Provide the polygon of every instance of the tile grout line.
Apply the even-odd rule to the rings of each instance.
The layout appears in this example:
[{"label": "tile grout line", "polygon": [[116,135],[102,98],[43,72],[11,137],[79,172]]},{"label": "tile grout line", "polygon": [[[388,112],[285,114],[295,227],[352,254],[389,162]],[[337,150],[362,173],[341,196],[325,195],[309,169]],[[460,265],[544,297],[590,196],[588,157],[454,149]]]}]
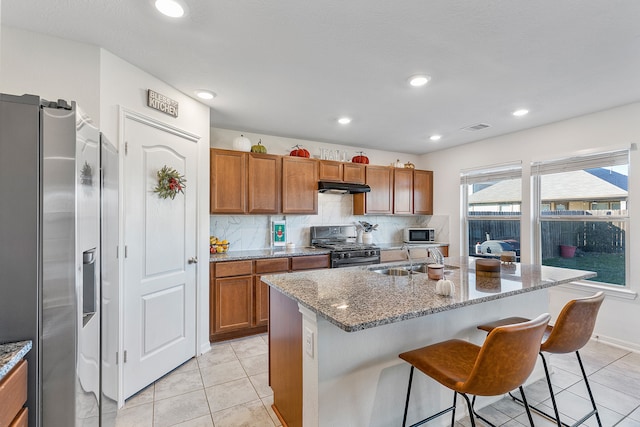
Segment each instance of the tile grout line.
[{"label": "tile grout line", "polygon": [[203,390],[209,411],[209,416],[211,420],[212,424],[213,427],[215,427],[215,423],[213,420],[213,414],[209,400],[209,399],[206,392],[206,388],[204,384],[204,380],[201,369],[200,364],[200,360],[199,362],[198,357],[196,357],[196,363],[198,367],[198,372],[199,372],[203,387]]}]

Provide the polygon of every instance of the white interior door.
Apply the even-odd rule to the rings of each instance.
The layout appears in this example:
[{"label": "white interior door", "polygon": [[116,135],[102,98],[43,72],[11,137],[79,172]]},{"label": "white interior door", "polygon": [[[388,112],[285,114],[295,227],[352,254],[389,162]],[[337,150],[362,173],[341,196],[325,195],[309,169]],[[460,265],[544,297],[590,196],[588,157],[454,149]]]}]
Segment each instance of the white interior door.
[{"label": "white interior door", "polygon": [[[129,397],[196,354],[196,264],[188,261],[196,256],[197,137],[135,114],[125,114],[123,134],[125,144],[124,171],[124,225],[125,229],[124,290],[124,348],[126,352],[123,387],[124,398]],[[173,198],[161,199],[153,190],[158,183],[157,172],[165,165],[175,169],[187,179],[184,195],[179,193]]]}]

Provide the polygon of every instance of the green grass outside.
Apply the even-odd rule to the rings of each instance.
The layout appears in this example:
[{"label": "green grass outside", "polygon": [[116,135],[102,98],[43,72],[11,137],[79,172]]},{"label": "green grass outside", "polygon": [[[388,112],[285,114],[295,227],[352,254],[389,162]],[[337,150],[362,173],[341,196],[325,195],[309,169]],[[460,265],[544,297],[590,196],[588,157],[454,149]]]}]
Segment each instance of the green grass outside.
[{"label": "green grass outside", "polygon": [[593,271],[598,273],[597,277],[588,280],[624,286],[625,284],[625,258],[624,254],[617,254],[582,252],[571,258],[549,258],[542,261],[543,265]]}]

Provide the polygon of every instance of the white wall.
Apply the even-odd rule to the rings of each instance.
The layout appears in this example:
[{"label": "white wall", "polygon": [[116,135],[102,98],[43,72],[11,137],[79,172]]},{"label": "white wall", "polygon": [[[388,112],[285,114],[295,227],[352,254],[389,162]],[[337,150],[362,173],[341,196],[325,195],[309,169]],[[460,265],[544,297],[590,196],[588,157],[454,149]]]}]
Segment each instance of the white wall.
[{"label": "white wall", "polygon": [[[198,209],[198,259],[208,260],[209,204],[209,108],[156,78],[99,47],[2,26],[1,30],[0,61],[2,67],[1,92],[17,94],[28,93],[39,95],[47,99],[60,98],[77,101],[113,144],[119,145],[119,106],[165,122],[201,137],[199,148],[197,187],[199,204]],[[201,351],[209,347],[208,332],[208,262],[199,263],[197,280],[199,292],[198,323],[198,344]],[[146,106],[145,89],[153,89],[180,102],[180,114],[176,120]]]},{"label": "white wall", "polygon": [[[198,144],[198,171],[196,180],[191,180],[190,189],[196,189],[198,196],[197,255],[199,259],[207,261],[209,257],[208,247],[209,219],[209,125],[210,113],[208,107],[183,94],[174,88],[105,50],[100,48],[100,104],[101,130],[109,140],[117,145],[122,144],[119,125],[121,108],[136,112],[199,136],[201,138]],[[198,297],[198,335],[197,339],[199,352],[206,351],[209,347],[209,291],[208,262],[198,264],[197,275]],[[179,114],[177,119],[146,106],[146,89],[152,89],[179,102]],[[121,192],[126,191],[126,187],[121,187]]]},{"label": "white wall", "polygon": [[[459,254],[463,245],[459,219],[461,215],[459,178],[460,170],[522,160],[523,170],[523,213],[531,212],[531,196],[529,188],[530,162],[629,147],[631,143],[640,143],[640,102],[624,106],[511,134],[424,155],[418,163],[419,167],[433,170],[437,184],[434,190],[434,214],[451,215],[450,238],[450,254]],[[598,318],[596,333],[604,340],[640,350],[640,315],[640,300],[631,295],[608,293]],[[629,289],[637,293],[640,289],[640,265],[634,261],[640,250],[640,240],[634,235],[634,230],[640,230],[640,209],[634,210],[634,200],[640,200],[640,187],[637,176],[640,163],[640,152],[632,150],[629,177],[630,229],[627,236],[627,249],[630,255],[630,273],[627,279]],[[577,290],[567,287],[552,290],[552,310],[556,314],[567,300],[592,294],[593,289]],[[523,263],[532,261],[531,221],[525,215],[521,228],[521,245]]]},{"label": "white wall", "polygon": [[[379,224],[378,230],[373,233],[374,243],[378,244],[402,242],[402,228],[409,226],[426,226],[436,228],[438,241],[448,241],[449,220],[447,216],[412,216],[382,215],[377,216],[353,215],[353,195],[318,194],[318,215],[210,215],[210,234],[230,241],[230,250],[247,250],[268,248],[270,244],[270,221],[283,219],[287,221],[287,240],[299,246],[306,246],[310,245],[309,225],[325,225],[352,224],[356,221],[364,221],[374,224]],[[364,149],[307,140],[294,139],[218,128],[211,128],[211,146],[217,148],[232,149],[234,139],[242,134],[256,144],[260,139],[270,154],[287,155],[293,146],[298,144],[309,150],[312,157],[320,158],[320,148],[347,150],[349,160],[360,151],[364,151],[372,164],[389,165],[399,159],[403,163],[409,162],[415,163],[419,160],[419,156],[403,153]]]},{"label": "white wall", "polygon": [[99,51],[97,47],[5,26],[1,27],[0,63],[3,67],[0,82],[0,92],[21,95],[27,93],[37,95],[49,100],[63,99],[76,101],[92,119],[96,125],[100,126],[99,90]]}]

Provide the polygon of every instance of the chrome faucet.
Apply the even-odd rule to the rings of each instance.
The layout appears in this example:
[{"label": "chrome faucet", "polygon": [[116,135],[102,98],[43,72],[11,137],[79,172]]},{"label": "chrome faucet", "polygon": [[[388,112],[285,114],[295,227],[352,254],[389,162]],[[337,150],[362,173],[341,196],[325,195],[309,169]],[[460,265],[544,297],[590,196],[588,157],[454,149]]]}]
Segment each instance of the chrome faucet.
[{"label": "chrome faucet", "polygon": [[442,253],[439,249],[438,247],[433,247],[428,249],[430,255],[434,260],[436,264],[440,264],[444,265],[444,257]]},{"label": "chrome faucet", "polygon": [[412,272],[413,272],[413,265],[410,248],[410,245],[409,245],[405,243],[402,246],[401,250],[402,250],[406,251],[407,257],[409,261],[409,271]]}]

